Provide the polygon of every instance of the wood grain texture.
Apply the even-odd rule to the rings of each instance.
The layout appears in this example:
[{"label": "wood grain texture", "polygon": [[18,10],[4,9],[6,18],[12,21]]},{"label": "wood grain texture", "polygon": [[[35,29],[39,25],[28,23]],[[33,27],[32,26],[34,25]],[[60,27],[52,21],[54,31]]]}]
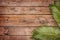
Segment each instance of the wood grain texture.
[{"label": "wood grain texture", "polygon": [[31,37],[32,36],[0,36],[0,40],[32,40]]},{"label": "wood grain texture", "polygon": [[4,35],[4,33],[5,29],[2,27],[0,27],[0,35]]},{"label": "wood grain texture", "polygon": [[12,14],[10,15],[15,14],[23,14],[21,15],[28,14],[51,14],[49,8],[50,7],[0,7],[0,14]]},{"label": "wood grain texture", "polygon": [[53,3],[53,0],[0,0],[0,6],[49,6],[49,4]]},{"label": "wood grain texture", "polygon": [[[0,40],[33,40],[31,39],[32,31],[39,26],[45,26],[43,25],[52,26],[57,26],[56,23],[51,14],[48,6],[49,6],[49,4],[53,3],[54,0],[0,0]],[[42,14],[42,15],[41,16],[41,14]]]},{"label": "wood grain texture", "polygon": [[31,36],[32,35],[32,31],[37,27],[9,27],[8,31],[9,29],[8,35],[17,35],[20,36],[18,35],[23,36]]},{"label": "wood grain texture", "polygon": [[45,25],[52,26],[56,26],[56,24],[51,15],[5,15],[1,16],[0,14],[0,26],[40,26]]},{"label": "wood grain texture", "polygon": [[37,27],[13,27],[9,26],[11,27],[0,27],[0,35],[2,36],[7,35],[20,36],[31,36],[32,35],[32,31]]},{"label": "wood grain texture", "polygon": [[0,36],[3,35],[7,35],[8,33],[8,28],[6,27],[0,27]]}]

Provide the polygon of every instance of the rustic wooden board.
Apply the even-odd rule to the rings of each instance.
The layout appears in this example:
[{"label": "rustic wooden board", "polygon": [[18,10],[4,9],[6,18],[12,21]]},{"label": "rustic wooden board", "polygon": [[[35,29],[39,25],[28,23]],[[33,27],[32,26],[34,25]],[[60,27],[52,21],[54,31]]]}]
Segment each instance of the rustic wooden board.
[{"label": "rustic wooden board", "polygon": [[0,36],[0,40],[32,40],[31,37],[32,36]]},{"label": "rustic wooden board", "polygon": [[24,36],[28,36],[32,35],[32,31],[37,27],[0,27],[0,35],[11,35]]},{"label": "rustic wooden board", "polygon": [[6,35],[13,36],[31,36],[32,35],[32,31],[36,28],[38,27],[31,27],[33,26],[29,27],[28,26],[26,27],[15,27],[9,26],[11,27],[0,27],[0,35],[2,36]]},{"label": "rustic wooden board", "polygon": [[0,14],[24,14],[22,15],[27,14],[51,14],[49,8],[50,7],[0,7]]},{"label": "rustic wooden board", "polygon": [[9,27],[8,31],[9,29],[8,35],[21,35],[19,36],[23,35],[28,36],[32,35],[32,31],[37,27]]},{"label": "rustic wooden board", "polygon": [[2,27],[0,27],[0,35],[4,35],[4,33],[5,29]]},{"label": "rustic wooden board", "polygon": [[0,15],[0,26],[40,26],[45,25],[52,26],[56,26],[56,24],[54,20],[51,15]]},{"label": "rustic wooden board", "polygon": [[[47,25],[48,26],[57,26],[56,23],[53,18],[52,15],[45,15],[47,14],[51,14],[49,8],[48,9],[49,4],[53,3],[53,0],[0,0],[0,40],[33,40],[31,39],[32,31],[32,30],[39,26]],[[39,15],[42,14],[44,15]],[[2,14],[4,15],[1,15]],[[22,15],[21,16],[21,14],[22,14]],[[30,15],[31,14],[33,15]]]},{"label": "rustic wooden board", "polygon": [[53,0],[0,0],[0,6],[49,6],[49,4],[53,3]]},{"label": "rustic wooden board", "polygon": [[3,35],[7,35],[8,33],[8,28],[6,27],[0,27],[0,36]]}]

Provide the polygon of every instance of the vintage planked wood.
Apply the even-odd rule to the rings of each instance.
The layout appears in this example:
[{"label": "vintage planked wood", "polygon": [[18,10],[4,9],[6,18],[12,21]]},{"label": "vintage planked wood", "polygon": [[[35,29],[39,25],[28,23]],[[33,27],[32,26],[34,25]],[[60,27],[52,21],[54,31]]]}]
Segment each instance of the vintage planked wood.
[{"label": "vintage planked wood", "polygon": [[0,35],[4,35],[5,30],[4,27],[0,27]]},{"label": "vintage planked wood", "polygon": [[21,15],[28,14],[37,14],[35,15],[40,14],[51,14],[49,8],[50,7],[0,7],[0,14],[12,14],[10,15],[17,14],[23,14]]},{"label": "vintage planked wood", "polygon": [[53,0],[0,0],[0,6],[49,6],[49,4],[53,3]]},{"label": "vintage planked wood", "polygon": [[32,36],[0,36],[0,40],[32,40],[31,37]]},{"label": "vintage planked wood", "polygon": [[5,35],[12,35],[21,36],[25,36],[23,35],[27,36],[31,36],[33,29],[37,28],[35,27],[0,27],[0,35],[4,36]]},{"label": "vintage planked wood", "polygon": [[8,35],[17,35],[20,36],[18,35],[23,36],[31,36],[32,35],[32,31],[37,27],[9,27],[8,30],[9,30]]},{"label": "vintage planked wood", "polygon": [[51,15],[48,5],[49,7],[49,4],[53,3],[54,0],[0,0],[0,40],[33,40],[31,39],[32,31],[32,30],[39,26],[47,25],[48,26],[57,26],[55,20],[54,20],[52,15]]},{"label": "vintage planked wood", "polygon": [[0,14],[0,26],[40,26],[45,25],[52,26],[56,26],[56,24],[51,15],[5,15],[1,16]]}]

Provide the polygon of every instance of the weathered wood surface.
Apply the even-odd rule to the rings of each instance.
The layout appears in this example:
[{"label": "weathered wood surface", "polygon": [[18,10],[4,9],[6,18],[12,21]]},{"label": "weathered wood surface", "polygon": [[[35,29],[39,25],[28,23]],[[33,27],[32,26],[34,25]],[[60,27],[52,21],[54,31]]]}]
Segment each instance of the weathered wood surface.
[{"label": "weathered wood surface", "polygon": [[0,40],[33,40],[31,39],[32,31],[39,26],[47,25],[48,26],[57,26],[55,20],[54,20],[52,15],[51,15],[48,5],[49,7],[49,4],[53,3],[54,0],[0,0]]},{"label": "weathered wood surface", "polygon": [[32,35],[32,31],[37,27],[0,27],[0,35],[4,36],[5,35],[9,35],[22,36],[31,36]]},{"label": "weathered wood surface", "polygon": [[8,35],[18,35],[22,36],[20,35],[25,36],[23,35],[27,36],[31,36],[32,35],[32,31],[37,27],[9,27],[8,30],[9,30]]},{"label": "weathered wood surface", "polygon": [[49,6],[49,4],[53,3],[53,0],[0,0],[0,6]]},{"label": "weathered wood surface", "polygon": [[38,14],[51,14],[49,8],[50,7],[0,7],[0,14],[23,14],[21,15],[28,14],[32,14],[30,15],[35,14],[33,15]]},{"label": "weathered wood surface", "polygon": [[45,25],[52,26],[56,26],[56,25],[55,21],[54,21],[52,16],[50,15],[5,15],[1,16],[0,14],[0,26],[41,26]]},{"label": "weathered wood surface", "polygon": [[32,40],[31,37],[32,36],[0,36],[0,40]]},{"label": "weathered wood surface", "polygon": [[0,35],[4,35],[5,30],[4,27],[0,27]]}]

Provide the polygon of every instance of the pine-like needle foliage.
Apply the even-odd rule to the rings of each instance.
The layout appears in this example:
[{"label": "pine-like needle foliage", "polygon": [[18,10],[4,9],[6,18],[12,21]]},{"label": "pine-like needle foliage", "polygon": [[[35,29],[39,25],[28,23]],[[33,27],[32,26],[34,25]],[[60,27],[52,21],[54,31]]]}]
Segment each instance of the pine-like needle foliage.
[{"label": "pine-like needle foliage", "polygon": [[38,28],[34,30],[33,29],[32,38],[35,40],[60,40],[60,29],[59,28],[51,27],[40,27]]},{"label": "pine-like needle foliage", "polygon": [[59,26],[59,27],[45,27],[47,26],[37,28],[34,30],[33,31],[32,36],[33,40],[60,40],[60,28],[59,30],[60,25],[60,2],[55,2],[55,3],[50,5],[50,8],[54,18]]},{"label": "pine-like needle foliage", "polygon": [[50,5],[51,12],[53,15],[53,16],[57,23],[60,28],[60,2],[58,2],[56,1],[55,3]]}]

